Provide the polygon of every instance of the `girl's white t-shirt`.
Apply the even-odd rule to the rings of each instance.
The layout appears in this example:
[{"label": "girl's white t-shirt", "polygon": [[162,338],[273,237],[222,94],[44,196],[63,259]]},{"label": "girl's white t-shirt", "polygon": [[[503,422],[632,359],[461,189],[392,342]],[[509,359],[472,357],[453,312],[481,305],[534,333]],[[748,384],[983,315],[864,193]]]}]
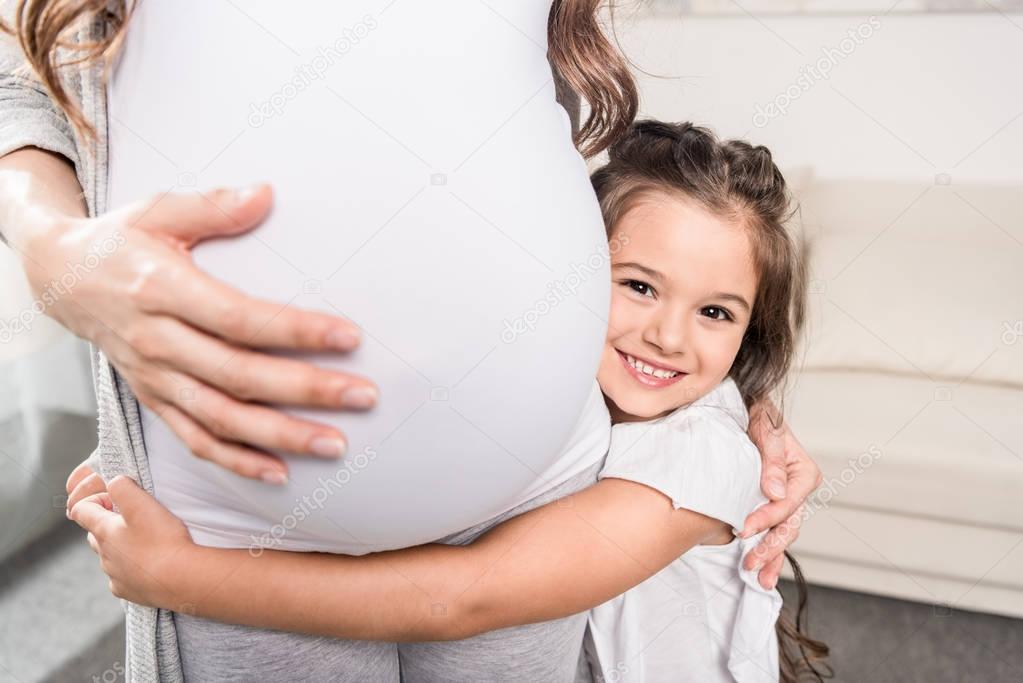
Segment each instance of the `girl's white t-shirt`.
[{"label": "girl's white t-shirt", "polygon": [[[758,542],[762,534],[746,540],[736,538],[727,545],[695,547],[648,580],[590,611],[586,649],[592,666],[609,682],[657,683],[662,681],[712,683],[719,681],[776,682],[779,675],[778,646],[774,628],[783,601],[777,590],[766,591],[758,583],[756,573],[741,568],[742,559]],[[735,382],[730,377],[702,399],[654,421],[617,424],[612,429],[610,450],[599,478],[618,478],[642,483],[668,496],[676,509],[685,508],[723,521],[740,530],[748,513],[768,501],[760,491],[761,457],[747,435],[748,413]]]}]

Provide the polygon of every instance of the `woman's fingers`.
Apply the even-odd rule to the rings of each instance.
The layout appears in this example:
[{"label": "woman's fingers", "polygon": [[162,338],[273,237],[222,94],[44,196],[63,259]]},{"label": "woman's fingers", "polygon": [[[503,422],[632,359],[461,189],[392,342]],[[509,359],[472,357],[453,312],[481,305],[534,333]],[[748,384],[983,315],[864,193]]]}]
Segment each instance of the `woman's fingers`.
[{"label": "woman's fingers", "polygon": [[[230,347],[214,346],[223,343],[204,337],[198,339],[192,336],[203,334],[160,315],[161,323],[155,327],[156,333],[142,339],[140,356],[128,340],[118,339],[127,379],[138,400],[162,417],[199,457],[221,463],[231,463],[230,469],[246,477],[263,479],[272,483],[283,482],[288,470],[278,457],[266,451],[277,451],[325,457],[340,457],[346,449],[345,436],[335,428],[295,417],[275,408],[236,399],[217,388],[167,366],[168,361],[179,357],[168,346],[179,346],[186,355],[203,356],[193,360],[210,371],[226,356],[230,360]],[[285,375],[293,370],[300,376],[308,377],[309,368],[297,369],[299,361],[268,356],[270,372],[252,370],[251,359],[260,355],[243,350],[241,354],[253,353],[241,363],[242,373],[251,375],[244,386],[235,381],[234,388],[259,399],[271,390],[270,384],[276,381],[293,397],[310,390]],[[348,383],[342,392],[346,405],[363,409],[375,402],[375,387],[363,380],[326,371],[331,382]],[[181,420],[171,425],[164,408],[171,404],[202,428],[201,433],[189,428],[190,433],[211,434],[213,440],[195,436],[190,443],[183,432],[188,424]],[[334,389],[311,389],[312,395],[324,400]],[[192,348],[198,348],[202,353],[193,354]],[[275,371],[283,374],[277,378],[272,376]],[[213,343],[214,347],[205,348],[207,342]]]},{"label": "woman's fingers", "polygon": [[347,441],[340,431],[331,427],[294,417],[274,408],[238,401],[189,377],[171,372],[171,382],[179,388],[172,401],[175,406],[213,435],[223,440],[240,442],[256,449],[275,450],[331,458],[341,457],[347,449]]},{"label": "woman's fingers", "polygon": [[[286,482],[287,468],[280,458],[267,451],[276,451],[324,457],[340,457],[346,448],[345,436],[335,428],[298,418],[272,407],[238,400],[196,379],[164,365],[168,352],[164,350],[155,351],[144,344],[142,350],[153,355],[150,361],[129,349],[121,351],[120,358],[127,359],[122,369],[133,391],[140,401],[160,416],[197,456],[219,464],[243,476],[277,484]],[[180,330],[172,330],[170,338],[175,343],[181,343]],[[272,378],[260,374],[260,382],[272,382]],[[116,342],[123,347],[129,342],[119,338]],[[175,412],[168,411],[166,406],[174,406]],[[280,384],[288,384],[286,377]]]},{"label": "woman's fingers", "polygon": [[67,506],[66,505],[68,514],[74,506],[78,502],[89,496],[106,491],[106,484],[100,475],[96,473],[90,473],[74,487],[68,497]]},{"label": "woman's fingers", "polygon": [[160,416],[196,457],[207,460],[246,478],[259,479],[272,485],[284,485],[287,481],[287,467],[281,460],[271,455],[217,437],[190,416],[172,405],[164,404],[159,410]]},{"label": "woman's fingers", "polygon": [[158,362],[170,368],[191,376],[240,400],[301,406],[365,410],[374,407],[378,393],[376,387],[366,379],[318,367],[308,362],[266,354],[235,346],[197,330],[173,318],[160,315],[152,321],[148,330],[131,341],[138,351],[145,354],[148,362]]},{"label": "woman's fingers", "polygon": [[189,401],[182,400],[177,405],[212,433],[223,439],[244,442],[257,448],[333,458],[342,457],[347,449],[347,442],[343,434],[338,430],[294,417],[275,409],[255,404],[239,402],[212,388],[196,384]]},{"label": "woman's fingers", "polygon": [[257,184],[246,188],[218,188],[203,192],[166,192],[123,208],[127,227],[144,229],[167,242],[186,250],[206,239],[243,233],[262,223],[270,212],[273,200],[272,187],[266,184]]},{"label": "woman's fingers", "polygon": [[148,312],[169,315],[226,340],[248,347],[325,351],[352,351],[360,343],[360,331],[354,323],[338,316],[295,308],[287,304],[253,298],[203,272],[190,263],[148,273],[132,291],[138,306]]}]

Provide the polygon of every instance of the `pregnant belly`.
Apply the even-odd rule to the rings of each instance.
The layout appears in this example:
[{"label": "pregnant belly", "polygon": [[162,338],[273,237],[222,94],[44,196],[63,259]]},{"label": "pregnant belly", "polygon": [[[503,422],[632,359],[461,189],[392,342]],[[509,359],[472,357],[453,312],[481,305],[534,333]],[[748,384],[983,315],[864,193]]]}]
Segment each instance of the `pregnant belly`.
[{"label": "pregnant belly", "polygon": [[109,93],[111,143],[110,204],[114,206],[172,188],[186,190],[269,180],[275,185],[275,211],[266,223],[245,236],[202,243],[193,252],[198,267],[254,296],[349,317],[363,329],[363,344],[355,354],[290,355],[372,378],[381,388],[380,405],[366,414],[290,409],[291,413],[339,426],[349,438],[349,454],[339,462],[288,456],[290,483],[278,488],[238,477],[193,457],[159,418],[143,408],[144,439],[158,498],[187,523],[198,543],[234,547],[256,546],[357,553],[429,541],[488,518],[516,504],[546,473],[572,470],[566,458],[592,462],[601,456],[567,444],[592,385],[604,334],[610,284],[602,225],[583,162],[571,145],[567,115],[556,102],[544,48],[548,1],[507,3],[502,17],[480,2],[398,3],[378,2],[316,3],[316,11],[296,13],[281,2],[247,3],[243,15],[231,3],[141,2]]}]

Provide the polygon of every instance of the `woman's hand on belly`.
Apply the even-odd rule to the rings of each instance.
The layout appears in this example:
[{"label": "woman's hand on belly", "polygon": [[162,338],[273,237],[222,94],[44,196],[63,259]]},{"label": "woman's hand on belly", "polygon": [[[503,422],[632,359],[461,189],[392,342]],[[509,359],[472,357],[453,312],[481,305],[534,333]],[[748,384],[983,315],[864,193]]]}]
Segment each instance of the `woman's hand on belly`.
[{"label": "woman's hand on belly", "polygon": [[310,363],[267,354],[256,349],[351,351],[359,345],[358,328],[342,318],[253,299],[202,272],[193,263],[189,250],[202,240],[237,235],[256,227],[270,212],[272,192],[263,184],[246,192],[224,189],[206,193],[166,193],[95,218],[68,217],[33,243],[26,267],[34,292],[41,296],[70,264],[99,261],[92,272],[86,272],[70,291],[58,297],[46,312],[78,335],[95,343],[124,377],[140,402],[157,413],[196,456],[216,463],[242,476],[283,484],[288,473],[285,464],[268,450],[332,457],[343,455],[345,436],[335,428],[294,417],[263,403],[338,409],[366,409],[375,404],[377,388],[367,379],[316,367]]}]

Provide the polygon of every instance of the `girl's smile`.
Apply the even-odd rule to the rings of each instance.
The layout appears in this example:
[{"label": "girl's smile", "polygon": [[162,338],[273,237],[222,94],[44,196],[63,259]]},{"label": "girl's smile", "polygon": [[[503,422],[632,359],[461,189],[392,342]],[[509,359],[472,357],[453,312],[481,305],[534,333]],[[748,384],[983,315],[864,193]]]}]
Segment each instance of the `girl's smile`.
[{"label": "girl's smile", "polygon": [[669,386],[683,379],[688,374],[675,368],[644,358],[640,358],[624,352],[619,349],[615,349],[629,372],[637,381],[646,386],[654,388],[660,388]]}]

